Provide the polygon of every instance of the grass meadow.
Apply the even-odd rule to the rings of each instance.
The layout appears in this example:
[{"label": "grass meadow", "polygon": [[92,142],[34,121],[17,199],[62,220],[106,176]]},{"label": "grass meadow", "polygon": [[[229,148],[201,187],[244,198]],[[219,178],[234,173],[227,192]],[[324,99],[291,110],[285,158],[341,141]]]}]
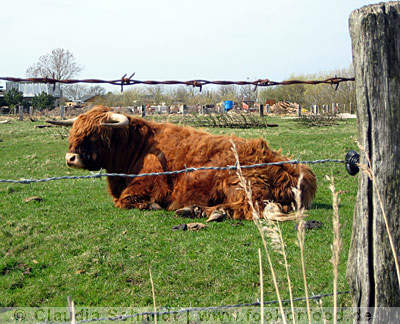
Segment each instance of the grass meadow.
[{"label": "grass meadow", "polygon": [[[193,219],[177,218],[173,212],[157,211],[121,210],[114,207],[106,187],[106,179],[62,180],[29,185],[0,183],[0,307],[51,306],[67,306],[67,296],[72,296],[76,306],[153,306],[149,267],[152,274],[157,305],[166,307],[211,306],[254,302],[260,298],[258,251],[263,245],[254,222],[228,220],[218,223],[210,223],[206,229],[196,232],[170,230],[174,225],[193,222]],[[323,221],[323,228],[306,231],[304,256],[310,294],[331,293],[333,289],[332,254],[332,196],[325,175],[333,175],[337,191],[341,192],[339,209],[343,246],[340,257],[338,291],[348,290],[345,275],[357,186],[357,177],[348,176],[343,163],[326,163],[311,166],[318,179],[318,191],[307,220]],[[67,128],[33,128],[44,122],[14,121],[8,124],[0,124],[0,179],[38,179],[55,176],[89,174],[89,172],[67,168],[63,159],[68,148]],[[273,149],[282,149],[283,153],[302,160],[343,159],[349,150],[356,149],[356,120],[344,120],[333,126],[325,127],[308,127],[295,120],[269,117],[268,122],[279,124],[277,128],[249,129],[207,129],[213,134],[232,134],[248,138],[264,137]],[[281,224],[289,264],[294,297],[304,297],[304,289],[295,222],[290,221]],[[282,298],[288,299],[286,275],[281,256],[273,253],[272,257]],[[276,299],[268,265],[264,257],[264,301]],[[339,295],[339,305],[351,306],[350,295]],[[333,298],[323,298],[323,306],[332,306]],[[25,198],[37,196],[44,200],[25,202]],[[305,306],[301,301],[296,306]]]}]

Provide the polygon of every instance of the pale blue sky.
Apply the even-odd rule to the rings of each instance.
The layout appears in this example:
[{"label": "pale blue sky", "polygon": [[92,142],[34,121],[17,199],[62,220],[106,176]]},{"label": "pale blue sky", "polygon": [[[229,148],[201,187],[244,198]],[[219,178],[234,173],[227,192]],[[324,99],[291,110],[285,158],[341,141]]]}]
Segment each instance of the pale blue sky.
[{"label": "pale blue sky", "polygon": [[118,79],[124,74],[136,73],[135,78],[141,80],[197,79],[220,80],[241,80],[263,78],[279,81],[286,79],[292,74],[307,74],[347,67],[351,62],[351,48],[348,27],[348,19],[352,10],[377,2],[368,0],[203,0],[199,1],[181,0],[11,0],[2,0],[0,14],[0,27],[1,33],[0,76],[25,77],[26,69],[43,55],[58,47],[70,50],[84,69],[78,77],[85,78]]}]

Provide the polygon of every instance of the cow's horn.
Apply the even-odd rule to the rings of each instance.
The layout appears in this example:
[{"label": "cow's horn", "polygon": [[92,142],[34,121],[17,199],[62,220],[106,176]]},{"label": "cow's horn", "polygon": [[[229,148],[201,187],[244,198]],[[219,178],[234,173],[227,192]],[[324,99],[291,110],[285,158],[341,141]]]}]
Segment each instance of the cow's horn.
[{"label": "cow's horn", "polygon": [[107,122],[105,123],[101,123],[101,125],[116,128],[120,128],[127,127],[129,124],[129,119],[124,115],[116,113],[111,113],[111,114]]},{"label": "cow's horn", "polygon": [[74,122],[78,117],[75,117],[75,118],[64,120],[46,120],[47,123],[49,123],[60,126],[72,126]]}]

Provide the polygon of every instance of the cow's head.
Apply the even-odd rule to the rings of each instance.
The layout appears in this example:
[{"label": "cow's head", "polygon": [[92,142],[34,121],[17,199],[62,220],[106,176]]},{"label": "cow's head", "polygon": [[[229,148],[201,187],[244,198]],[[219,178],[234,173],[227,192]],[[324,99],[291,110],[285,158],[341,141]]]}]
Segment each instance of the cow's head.
[{"label": "cow's head", "polygon": [[[107,168],[107,165],[112,157],[112,143],[119,142],[121,135],[126,132],[120,128],[127,129],[129,124],[129,120],[127,116],[112,112],[110,108],[99,106],[95,106],[92,110],[73,119],[57,122],[58,125],[72,125],[69,137],[69,150],[66,156],[66,162],[69,167],[80,168],[94,171],[103,168]],[[121,130],[116,131],[117,127]]]}]

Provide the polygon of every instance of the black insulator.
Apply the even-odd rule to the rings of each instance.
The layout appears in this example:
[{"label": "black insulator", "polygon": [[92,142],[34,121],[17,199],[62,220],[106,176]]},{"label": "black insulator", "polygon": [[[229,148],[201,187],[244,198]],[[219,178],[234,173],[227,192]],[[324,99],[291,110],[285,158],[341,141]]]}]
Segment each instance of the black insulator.
[{"label": "black insulator", "polygon": [[346,169],[349,174],[353,176],[357,174],[359,171],[359,167],[358,167],[360,155],[355,151],[351,150],[346,155],[345,159],[345,163]]}]

